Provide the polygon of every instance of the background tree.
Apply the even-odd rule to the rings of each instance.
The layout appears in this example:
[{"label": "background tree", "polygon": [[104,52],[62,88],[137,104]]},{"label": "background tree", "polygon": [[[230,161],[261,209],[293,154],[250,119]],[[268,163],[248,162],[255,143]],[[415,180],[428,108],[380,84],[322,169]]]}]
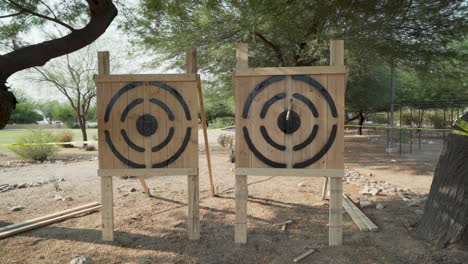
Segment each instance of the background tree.
[{"label": "background tree", "polygon": [[46,66],[39,68],[34,68],[38,73],[36,80],[47,83],[56,88],[59,92],[65,96],[74,112],[75,118],[81,130],[83,141],[87,141],[86,123],[88,114],[96,95],[95,85],[93,80],[93,76],[97,70],[97,63],[95,58],[96,50],[93,46],[90,46],[78,52],[54,60]]},{"label": "background tree", "polygon": [[[212,82],[204,82],[207,90],[216,90],[219,100],[232,96],[232,89],[230,72],[235,65],[234,43],[243,42],[249,43],[251,55],[250,63],[252,67],[328,65],[328,45],[330,39],[345,39],[346,63],[351,70],[350,77],[356,85],[350,84],[348,89],[347,104],[354,105],[361,103],[358,90],[365,91],[359,85],[371,80],[378,80],[383,73],[379,71],[373,71],[377,76],[367,76],[360,73],[373,67],[388,70],[388,76],[392,65],[395,70],[404,67],[418,68],[427,72],[431,62],[438,58],[455,56],[448,48],[448,44],[465,39],[468,23],[467,6],[464,0],[445,1],[441,0],[365,1],[316,0],[300,1],[283,0],[277,1],[251,0],[247,1],[232,0],[220,1],[192,1],[180,0],[170,1],[142,0],[134,13],[135,17],[126,25],[126,29],[144,49],[161,55],[156,61],[172,61],[171,68],[183,68],[183,58],[180,51],[188,47],[196,47],[200,55],[198,63],[202,72],[207,73]],[[367,99],[380,101],[380,96],[374,92],[375,97]],[[390,90],[390,78],[387,78],[387,86]]]},{"label": "background tree", "polygon": [[11,124],[29,124],[34,123],[37,121],[43,120],[43,116],[38,113],[39,108],[37,103],[34,102],[29,99],[20,91],[15,91],[17,97],[18,103],[16,108],[11,115],[9,122]]},{"label": "background tree", "polygon": [[467,160],[468,154],[468,113],[465,113],[453,126],[453,131],[446,140],[437,165],[423,216],[419,223],[417,230],[419,236],[424,239],[431,240],[435,240],[440,247],[446,247],[448,244],[460,242],[468,246],[468,164]]},{"label": "background tree", "polygon": [[[117,9],[112,0],[67,0],[46,2],[39,0],[6,0],[0,2],[0,49],[5,52],[0,58],[0,129],[5,126],[18,101],[7,85],[7,79],[15,73],[28,68],[45,65],[49,60],[78,50],[90,44],[103,34],[117,14]],[[44,28],[52,25],[69,31],[66,35],[57,37],[51,33],[43,42],[34,44],[26,42],[23,37],[27,36],[33,29]]]},{"label": "background tree", "polygon": [[59,102],[54,100],[55,101],[48,101],[40,103],[37,104],[38,109],[41,111],[42,115],[47,122],[49,122],[49,124],[52,124],[52,121],[56,120],[60,120],[55,118],[55,114],[57,110],[60,106],[60,104]]}]

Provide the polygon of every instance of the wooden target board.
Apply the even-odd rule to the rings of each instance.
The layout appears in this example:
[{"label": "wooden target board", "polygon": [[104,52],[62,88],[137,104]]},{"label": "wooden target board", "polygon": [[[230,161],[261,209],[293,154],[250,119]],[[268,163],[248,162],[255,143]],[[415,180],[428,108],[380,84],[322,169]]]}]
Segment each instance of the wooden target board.
[{"label": "wooden target board", "polygon": [[97,98],[99,109],[98,116],[99,124],[98,128],[99,138],[99,169],[149,169],[172,168],[198,168],[197,97],[197,74],[172,74],[170,75],[119,75],[97,76],[95,80],[97,88]]},{"label": "wooden target board", "polygon": [[343,169],[343,113],[345,78],[344,74],[310,74],[284,75],[278,70],[275,75],[264,75],[260,72],[250,71],[251,76],[246,76],[249,72],[238,74],[235,78],[236,104],[237,110],[236,150],[237,168],[288,168],[301,169],[305,168],[324,169]]},{"label": "wooden target board", "polygon": [[237,65],[233,77],[236,100],[236,138],[235,142],[236,170],[236,205],[235,242],[247,243],[247,207],[248,193],[247,176],[278,176],[325,177],[330,178],[330,206],[329,245],[336,246],[342,244],[342,178],[344,174],[344,99],[346,84],[346,69],[343,56],[344,52],[343,41],[331,41],[330,66],[258,68],[248,68],[248,47],[245,43],[237,45]]},{"label": "wooden target board", "polygon": [[[143,177],[156,176],[168,176],[187,175],[188,213],[188,222],[187,226],[189,239],[196,240],[200,238],[199,211],[198,134],[198,93],[200,81],[195,69],[188,69],[186,74],[133,74],[111,75],[109,69],[109,52],[98,52],[99,75],[94,75],[97,91],[99,165],[98,174],[101,178],[101,189],[103,240],[111,241],[114,239],[113,230],[114,225],[112,176],[138,176],[145,192],[150,195],[149,189]],[[187,65],[196,65],[195,51],[191,49],[186,53],[187,59]]]}]

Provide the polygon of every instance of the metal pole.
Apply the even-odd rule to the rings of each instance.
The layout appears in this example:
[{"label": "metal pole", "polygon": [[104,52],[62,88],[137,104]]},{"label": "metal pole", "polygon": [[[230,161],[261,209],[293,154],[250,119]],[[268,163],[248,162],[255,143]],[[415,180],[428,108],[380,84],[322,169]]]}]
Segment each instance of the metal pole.
[{"label": "metal pole", "polygon": [[[444,109],[443,107],[444,113],[444,115],[443,128],[446,129],[446,106],[444,103]],[[443,134],[443,139],[445,143],[446,134],[444,129]]]},{"label": "metal pole", "polygon": [[399,141],[400,141],[399,144],[399,152],[401,156],[402,152],[402,128],[401,130],[402,124],[402,107],[400,104],[399,108],[400,112],[400,118],[399,123],[400,121],[399,138],[400,136]]},{"label": "metal pole", "polygon": [[[423,124],[421,109],[421,107],[419,107],[419,114],[420,128],[422,128]],[[418,136],[419,146],[419,151],[421,151],[421,136],[422,130],[419,130]]]},{"label": "metal pole", "polygon": [[392,151],[393,143],[393,138],[392,138],[394,123],[394,110],[395,96],[394,77],[394,62],[393,58],[391,62],[390,75],[390,83],[391,95],[390,114],[389,124],[390,128],[389,133],[390,134],[389,139],[390,139],[388,148],[387,149],[388,153]]},{"label": "metal pole", "polygon": [[[410,127],[412,128],[413,126],[412,127],[413,121],[413,107],[414,106],[410,105]],[[412,153],[412,129],[411,129],[408,131],[411,133],[409,133],[410,149],[410,153]]]}]

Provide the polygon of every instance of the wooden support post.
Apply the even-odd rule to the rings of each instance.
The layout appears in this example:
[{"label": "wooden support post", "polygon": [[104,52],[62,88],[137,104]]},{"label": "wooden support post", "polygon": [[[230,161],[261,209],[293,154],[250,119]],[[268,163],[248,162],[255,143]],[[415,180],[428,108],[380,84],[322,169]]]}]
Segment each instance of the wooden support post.
[{"label": "wooden support post", "polygon": [[341,178],[330,178],[330,197],[329,220],[329,246],[338,246],[342,245],[342,200],[343,184]]},{"label": "wooden support post", "polygon": [[[208,139],[206,118],[204,104],[202,87],[201,83],[201,79],[197,77],[197,87],[198,91],[200,108],[201,122],[202,123],[206,154],[210,185],[210,189],[212,196],[216,196],[216,194],[213,176],[211,162],[210,151]],[[186,73],[197,73],[197,64],[196,49],[192,48],[186,50]]]},{"label": "wooden support post", "polygon": [[236,198],[235,196],[236,201],[236,205],[235,234],[235,242],[238,243],[243,244],[247,243],[247,208],[248,194],[247,175],[236,175]]},{"label": "wooden support post", "polygon": [[[105,241],[113,241],[114,237],[113,231],[114,229],[113,203],[113,181],[112,177],[101,177],[101,199],[102,209],[101,213],[102,221],[102,239]],[[98,75],[110,75],[110,65],[109,54],[108,50],[103,52],[98,52]]]},{"label": "wooden support post", "polygon": [[[329,178],[330,184],[330,194],[329,229],[329,246],[338,246],[342,245],[342,206],[343,200],[342,196],[343,190],[343,185],[342,178]],[[344,65],[344,40],[331,40],[330,45],[330,66],[337,66]],[[339,129],[343,129],[343,124],[340,124],[341,128]]]},{"label": "wooden support post", "polygon": [[329,178],[328,177],[324,177],[323,185],[322,190],[321,196],[322,200],[325,200],[326,198],[327,192],[328,182]]},{"label": "wooden support post", "polygon": [[199,174],[195,175],[189,175],[188,178],[188,236],[190,240],[198,240],[200,237],[200,232],[199,209]]}]

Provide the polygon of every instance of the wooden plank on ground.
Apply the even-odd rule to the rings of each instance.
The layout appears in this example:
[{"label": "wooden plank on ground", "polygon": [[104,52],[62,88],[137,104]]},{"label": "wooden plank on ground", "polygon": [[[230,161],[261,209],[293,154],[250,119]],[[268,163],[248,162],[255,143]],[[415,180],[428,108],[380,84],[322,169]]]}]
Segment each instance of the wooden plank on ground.
[{"label": "wooden plank on ground", "polygon": [[0,239],[13,235],[34,229],[40,227],[54,223],[59,222],[66,219],[83,214],[92,212],[100,209],[101,207],[100,205],[84,209],[63,215],[53,218],[41,221],[28,225],[13,229],[0,233]]},{"label": "wooden plank on ground", "polygon": [[[378,231],[379,228],[349,199],[349,197],[344,194],[343,193],[344,202],[347,203],[349,210],[345,207],[345,208],[348,212],[356,224],[357,224],[361,231]],[[368,228],[364,229],[361,229],[362,224],[360,223],[362,223]],[[357,223],[360,222],[359,224]]]},{"label": "wooden plank on ground", "polygon": [[42,221],[68,214],[73,212],[92,207],[98,206],[101,204],[98,202],[95,202],[87,204],[77,207],[73,208],[43,216],[28,220],[19,223],[13,224],[3,227],[0,228],[0,233],[13,229],[20,228],[20,227],[36,223]]}]

